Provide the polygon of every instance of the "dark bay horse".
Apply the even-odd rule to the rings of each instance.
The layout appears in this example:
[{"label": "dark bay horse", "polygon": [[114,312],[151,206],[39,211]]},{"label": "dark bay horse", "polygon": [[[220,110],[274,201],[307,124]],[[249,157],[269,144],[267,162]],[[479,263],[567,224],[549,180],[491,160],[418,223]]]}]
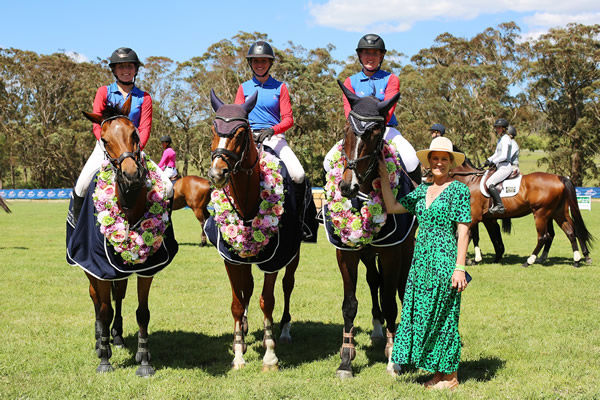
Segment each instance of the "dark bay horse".
[{"label": "dark bay horse", "polygon": [[557,223],[565,233],[571,244],[573,252],[574,266],[579,268],[582,257],[579,251],[578,242],[586,262],[591,263],[589,248],[593,238],[585,225],[577,203],[575,187],[568,178],[548,173],[539,172],[523,175],[518,193],[512,197],[503,197],[502,201],[506,210],[502,215],[491,215],[487,212],[490,205],[490,199],[484,196],[480,190],[480,184],[484,171],[464,164],[451,170],[454,178],[468,185],[471,193],[472,227],[480,222],[486,222],[497,219],[503,219],[503,226],[506,225],[505,230],[509,230],[510,218],[520,217],[533,213],[537,234],[537,243],[531,254],[521,266],[526,267],[534,263],[540,250],[545,248],[538,262],[543,263],[547,258],[554,236],[553,220]]},{"label": "dark bay horse", "polygon": [[[107,106],[102,115],[84,112],[87,119],[102,126],[101,140],[115,177],[114,189],[117,205],[122,211],[133,230],[137,223],[148,216],[147,185],[148,168],[140,148],[139,139],[136,128],[128,117],[131,104],[130,96],[121,109]],[[117,269],[114,259],[107,263],[117,277],[113,279],[105,279],[89,269],[80,258],[73,256],[75,250],[68,236],[83,236],[82,232],[95,232],[98,228],[89,229],[81,228],[83,216],[75,224],[70,226],[73,230],[71,235],[67,231],[67,259],[74,265],[78,265],[83,268],[90,282],[89,293],[94,305],[96,317],[96,351],[100,361],[97,372],[108,372],[113,370],[109,360],[112,354],[110,342],[110,325],[115,315],[112,332],[115,345],[122,345],[122,330],[121,303],[124,298],[129,274]],[[150,353],[148,349],[148,328],[150,317],[148,305],[148,297],[154,273],[163,268],[170,262],[170,258],[152,272],[149,268],[138,273],[137,285],[138,301],[136,317],[139,328],[138,337],[138,347],[135,359],[140,365],[136,372],[138,376],[150,376],[155,372],[150,363]],[[85,257],[86,253],[95,256],[90,249],[80,253]],[[115,300],[115,311],[111,303],[111,290]],[[93,207],[89,192],[86,201]],[[84,248],[91,245],[85,243]],[[140,269],[144,266],[138,264]]]},{"label": "dark bay horse", "polygon": [[[213,128],[213,136],[211,145],[212,163],[208,175],[214,187],[226,195],[226,207],[231,211],[230,216],[239,220],[246,227],[260,225],[264,201],[261,177],[261,171],[265,149],[258,150],[249,125],[248,114],[256,104],[257,94],[250,96],[243,105],[225,104],[211,90],[211,104],[216,113]],[[275,353],[275,342],[273,331],[274,288],[279,269],[286,268],[282,283],[284,295],[284,309],[280,325],[281,329],[280,342],[291,342],[290,323],[291,317],[289,311],[290,298],[295,282],[294,275],[299,262],[301,232],[297,216],[291,216],[285,223],[286,210],[279,225],[279,235],[281,239],[277,244],[292,246],[285,254],[285,262],[273,266],[269,273],[265,272],[262,292],[260,296],[260,306],[264,316],[263,322],[264,328],[263,345],[265,352],[263,359],[263,371],[278,369],[278,359]],[[245,366],[244,354],[246,350],[245,336],[248,330],[247,313],[254,286],[251,268],[254,263],[262,270],[267,271],[257,259],[263,255],[275,241],[273,240],[255,256],[247,256],[230,249],[229,245],[223,247],[220,242],[214,240],[213,232],[217,231],[219,239],[226,226],[237,230],[236,226],[228,225],[216,226],[216,230],[205,229],[209,237],[223,258],[232,289],[232,300],[231,309],[234,322],[233,358],[232,365],[233,369],[239,369]],[[284,237],[283,226],[291,221],[295,224],[292,237]],[[285,197],[285,208],[294,197],[288,188]],[[208,219],[206,226],[216,221],[216,216]],[[229,248],[228,256],[223,252]]]},{"label": "dark bay horse", "polygon": [[211,186],[208,180],[197,176],[189,175],[179,179],[174,183],[173,188],[174,193],[172,210],[178,210],[187,206],[191,208],[194,214],[200,223],[201,227],[201,241],[200,246],[207,246],[207,239],[204,230],[204,224],[209,215],[207,206],[210,201]]},{"label": "dark bay horse", "polygon": [[[354,321],[358,308],[356,293],[359,260],[367,265],[367,277],[373,298],[373,321],[382,317],[386,325],[386,341],[384,353],[388,361],[387,371],[392,374],[397,373],[399,367],[390,361],[396,327],[397,312],[396,293],[402,298],[413,255],[416,224],[412,224],[404,240],[384,246],[376,246],[372,244],[352,249],[336,246],[336,256],[344,287],[344,299],[342,305],[344,324],[342,345],[340,350],[341,362],[336,372],[337,376],[341,378],[352,377],[352,361],[356,354],[354,343]],[[346,123],[342,151],[344,170],[339,186],[342,197],[349,199],[359,198],[360,193],[371,193],[373,182],[378,177],[377,166],[384,140],[385,125],[384,121],[388,111],[398,99],[399,95],[382,102],[373,97],[358,97],[337,81],[352,106],[352,112],[356,118],[352,124]],[[380,285],[380,299],[377,298],[377,290],[373,290],[376,282]],[[381,317],[375,315],[380,311],[375,307],[381,300]],[[375,253],[378,261],[375,266]]]}]

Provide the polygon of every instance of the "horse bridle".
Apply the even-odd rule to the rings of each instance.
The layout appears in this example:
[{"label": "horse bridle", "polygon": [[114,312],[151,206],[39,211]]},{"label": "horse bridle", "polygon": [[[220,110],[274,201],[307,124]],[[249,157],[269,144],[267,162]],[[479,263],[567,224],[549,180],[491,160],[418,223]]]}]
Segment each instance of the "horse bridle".
[{"label": "horse bridle", "polygon": [[219,132],[215,127],[215,131],[219,137],[228,138],[233,138],[240,127],[243,127],[246,134],[244,136],[243,150],[239,155],[236,153],[220,147],[211,152],[211,159],[213,162],[216,158],[220,158],[226,163],[230,173],[226,176],[229,180],[230,175],[242,171],[250,176],[253,172],[259,158],[257,155],[256,159],[249,168],[243,168],[241,164],[244,160],[247,153],[250,147],[249,123],[248,119],[239,117],[229,118],[218,116],[214,117],[227,123],[237,121],[242,122],[229,132],[225,133]]},{"label": "horse bridle", "polygon": [[[345,151],[345,139],[343,140],[341,153],[343,158],[346,160],[345,172],[346,169],[354,171],[355,174],[359,183],[362,184],[368,176],[376,170],[379,156],[383,148],[384,142],[383,138],[385,130],[385,125],[376,139],[376,145],[373,151],[365,156],[351,160]],[[374,126],[367,130],[361,132],[354,129],[355,125],[351,124],[353,134],[360,139],[366,132],[372,132],[368,135],[372,134],[373,130],[381,125],[383,125],[384,119],[383,117],[368,117],[360,116],[361,120],[377,123]],[[370,160],[367,169],[364,174],[360,174],[357,169],[357,165],[359,162],[368,159]]]},{"label": "horse bridle", "polygon": [[[130,196],[138,191],[145,182],[145,179],[148,172],[145,161],[141,155],[141,150],[139,133],[136,127],[133,135],[136,149],[132,152],[125,152],[115,158],[110,155],[104,146],[103,140],[102,142],[102,150],[116,172],[116,177],[119,193],[121,193],[128,204],[121,205],[123,209],[128,209]],[[137,168],[136,173],[131,179],[132,184],[128,186],[125,186],[122,168],[121,167],[123,161],[128,158],[131,158],[135,163]],[[131,122],[133,122],[126,116],[120,115],[107,118],[102,121],[100,125],[102,127],[106,122],[120,118],[124,118]]]}]

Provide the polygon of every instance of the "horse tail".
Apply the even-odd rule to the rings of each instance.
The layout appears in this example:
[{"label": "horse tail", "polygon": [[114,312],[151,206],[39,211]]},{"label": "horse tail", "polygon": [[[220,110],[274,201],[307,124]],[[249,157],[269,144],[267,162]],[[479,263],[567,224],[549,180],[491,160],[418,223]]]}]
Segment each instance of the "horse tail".
[{"label": "horse tail", "polygon": [[566,196],[566,200],[569,206],[571,215],[575,226],[574,227],[576,237],[584,243],[585,243],[587,247],[591,248],[591,242],[595,239],[588,230],[585,225],[578,206],[575,188],[571,180],[562,176],[558,176],[565,187]]},{"label": "horse tail", "polygon": [[512,220],[509,218],[503,218],[502,221],[502,229],[504,233],[510,234],[512,231]]}]

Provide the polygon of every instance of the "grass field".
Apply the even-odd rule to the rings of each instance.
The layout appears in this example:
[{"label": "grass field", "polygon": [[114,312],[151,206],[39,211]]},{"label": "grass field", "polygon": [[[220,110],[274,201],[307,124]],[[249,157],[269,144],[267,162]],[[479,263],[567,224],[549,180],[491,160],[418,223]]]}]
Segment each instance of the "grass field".
[{"label": "grass field", "polygon": [[[386,375],[383,348],[370,346],[370,302],[363,268],[358,290],[357,347],[353,380],[341,381],[336,378],[342,329],[342,286],[332,247],[327,243],[321,230],[318,245],[304,245],[292,300],[293,344],[277,346],[281,369],[277,372],[261,373],[262,314],[257,303],[263,276],[255,272],[255,291],[250,310],[247,367],[240,371],[231,371],[232,318],[230,312],[231,292],[223,265],[214,248],[198,248],[199,227],[190,209],[174,212],[174,227],[181,249],[174,262],[155,278],[150,296],[150,344],[156,375],[148,380],[135,377],[135,283],[132,278],[124,307],[125,349],[115,349],[111,361],[116,370],[109,374],[97,374],[93,330],[93,308],[87,292],[87,280],[81,270],[67,265],[64,256],[66,202],[11,202],[12,214],[0,213],[0,399],[27,398],[162,399],[166,398],[307,399],[341,399],[454,398],[477,399],[600,398],[600,313],[598,263],[576,269],[571,266],[572,254],[567,239],[559,229],[547,264],[523,268],[519,267],[535,245],[535,231],[531,215],[514,221],[515,234],[504,237],[508,255],[501,264],[491,264],[492,248],[486,235],[482,241],[484,264],[468,269],[474,278],[463,298],[460,330],[464,344],[459,376],[462,385],[454,393],[429,393],[419,386],[430,374],[412,370],[396,379]],[[600,203],[593,203],[594,211],[582,211],[587,227],[600,238]],[[276,320],[281,316],[282,298],[280,280],[277,286]]]}]

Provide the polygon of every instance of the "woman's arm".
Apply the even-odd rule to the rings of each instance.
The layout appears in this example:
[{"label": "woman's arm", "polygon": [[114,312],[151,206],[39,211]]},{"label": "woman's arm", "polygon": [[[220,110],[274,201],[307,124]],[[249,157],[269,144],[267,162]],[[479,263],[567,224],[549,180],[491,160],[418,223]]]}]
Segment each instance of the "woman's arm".
[{"label": "woman's arm", "polygon": [[390,183],[389,179],[389,175],[386,164],[383,160],[378,160],[378,167],[379,173],[381,180],[381,186],[383,199],[386,207],[387,213],[400,214],[407,213],[408,211],[402,204],[397,201],[392,192]]},{"label": "woman's arm", "polygon": [[469,242],[469,229],[467,224],[463,223],[458,223],[457,231],[458,235],[457,246],[457,255],[456,264],[457,268],[452,275],[452,287],[457,289],[460,293],[467,287],[466,276],[466,272],[464,271],[464,267],[466,260],[466,255]]}]

